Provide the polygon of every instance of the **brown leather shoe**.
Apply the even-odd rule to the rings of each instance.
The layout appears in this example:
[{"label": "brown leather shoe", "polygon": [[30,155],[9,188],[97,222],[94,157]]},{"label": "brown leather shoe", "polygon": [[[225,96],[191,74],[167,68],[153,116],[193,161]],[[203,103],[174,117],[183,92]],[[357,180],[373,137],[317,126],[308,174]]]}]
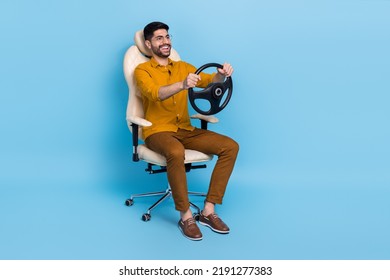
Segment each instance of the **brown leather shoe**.
[{"label": "brown leather shoe", "polygon": [[194,218],[190,218],[185,221],[184,222],[180,219],[178,223],[179,228],[183,235],[187,238],[191,240],[196,241],[202,240],[202,234],[196,223],[196,222]]},{"label": "brown leather shoe", "polygon": [[217,233],[226,234],[230,232],[230,230],[228,226],[214,213],[207,215],[209,216],[204,216],[203,213],[200,213],[199,218],[199,223],[203,225],[207,226]]}]

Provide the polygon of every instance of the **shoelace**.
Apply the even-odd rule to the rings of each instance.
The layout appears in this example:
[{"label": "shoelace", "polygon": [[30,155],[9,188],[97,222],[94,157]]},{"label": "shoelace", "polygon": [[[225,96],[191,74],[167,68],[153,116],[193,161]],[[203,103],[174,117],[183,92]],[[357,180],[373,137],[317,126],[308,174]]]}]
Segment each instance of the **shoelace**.
[{"label": "shoelace", "polygon": [[188,218],[190,219],[187,219],[188,226],[193,225],[191,224],[195,224],[195,220],[192,218]]},{"label": "shoelace", "polygon": [[214,218],[220,218],[214,213],[213,213],[210,215]]},{"label": "shoelace", "polygon": [[201,213],[206,219],[211,220],[215,223],[216,223],[222,224],[223,222],[222,221],[216,213],[212,213],[207,216],[204,216],[203,213]]},{"label": "shoelace", "polygon": [[223,221],[218,217],[219,216],[214,213],[213,213],[209,215],[210,219],[211,217],[213,221],[219,223]]}]

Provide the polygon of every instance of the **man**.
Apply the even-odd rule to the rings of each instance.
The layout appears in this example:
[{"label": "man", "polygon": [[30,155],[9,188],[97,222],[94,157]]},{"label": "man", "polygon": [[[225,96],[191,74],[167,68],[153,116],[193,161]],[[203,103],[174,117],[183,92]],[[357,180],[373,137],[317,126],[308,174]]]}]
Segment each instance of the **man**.
[{"label": "man", "polygon": [[205,87],[212,82],[221,82],[233,73],[233,67],[226,62],[217,73],[211,74],[202,73],[195,75],[196,68],[190,64],[182,61],[172,61],[169,57],[171,50],[171,37],[168,32],[169,26],[160,22],[153,22],[144,27],[145,45],[153,52],[150,61],[140,64],[135,70],[135,79],[142,96],[145,118],[152,122],[152,126],[143,128],[144,143],[152,150],[163,155],[167,162],[167,176],[171,188],[176,210],[180,211],[179,228],[184,236],[192,240],[202,240],[202,234],[193,218],[189,203],[184,158],[184,152],[186,148],[200,151],[204,153],[217,155],[218,159],[213,171],[204,206],[199,219],[200,224],[207,226],[217,233],[229,233],[229,227],[215,214],[215,204],[221,204],[229,178],[232,172],[239,148],[237,143],[228,137],[206,130],[196,128],[191,125],[188,111],[187,90],[194,87]]}]

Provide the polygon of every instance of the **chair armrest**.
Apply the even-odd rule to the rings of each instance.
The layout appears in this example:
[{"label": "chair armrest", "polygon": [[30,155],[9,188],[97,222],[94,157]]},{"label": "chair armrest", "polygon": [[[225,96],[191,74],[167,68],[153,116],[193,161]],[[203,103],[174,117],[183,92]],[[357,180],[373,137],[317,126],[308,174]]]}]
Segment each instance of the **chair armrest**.
[{"label": "chair armrest", "polygon": [[218,123],[219,121],[219,119],[214,116],[210,115],[209,116],[200,114],[196,114],[191,116],[192,119],[198,119],[203,120],[209,123]]},{"label": "chair armrest", "polygon": [[129,125],[134,124],[138,125],[142,127],[147,127],[152,125],[153,124],[145,119],[141,118],[137,116],[131,116],[127,118],[126,119]]},{"label": "chair armrest", "polygon": [[214,117],[215,116],[209,115],[210,116],[200,114],[196,114],[191,116],[192,119],[199,119],[201,122],[201,128],[207,130],[208,123],[217,123],[219,122],[218,118]]},{"label": "chair armrest", "polygon": [[133,161],[137,162],[138,161],[139,161],[138,151],[139,139],[139,128],[142,127],[147,127],[152,125],[152,123],[148,121],[147,120],[137,116],[131,116],[126,118],[127,123],[132,132],[133,152]]}]

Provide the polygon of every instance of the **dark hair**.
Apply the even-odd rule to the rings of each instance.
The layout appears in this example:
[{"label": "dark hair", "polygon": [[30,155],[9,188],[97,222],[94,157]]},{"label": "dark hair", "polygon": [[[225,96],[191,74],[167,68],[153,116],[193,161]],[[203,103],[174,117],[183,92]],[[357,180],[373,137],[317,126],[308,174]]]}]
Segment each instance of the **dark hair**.
[{"label": "dark hair", "polygon": [[161,29],[169,30],[169,26],[167,24],[160,22],[152,22],[150,23],[144,27],[144,38],[145,40],[149,40],[153,37],[154,31]]}]

